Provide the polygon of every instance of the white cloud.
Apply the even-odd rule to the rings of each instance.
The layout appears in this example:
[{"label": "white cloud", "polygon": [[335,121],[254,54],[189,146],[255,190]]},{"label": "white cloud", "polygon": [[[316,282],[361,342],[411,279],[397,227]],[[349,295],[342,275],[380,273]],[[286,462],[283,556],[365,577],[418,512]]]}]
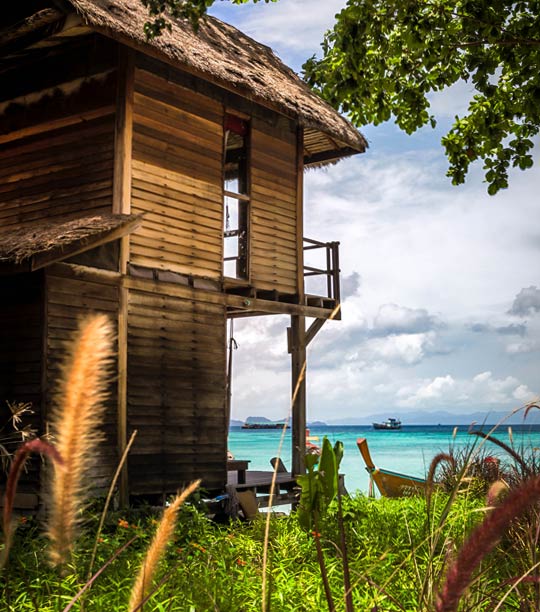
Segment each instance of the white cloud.
[{"label": "white cloud", "polygon": [[[445,176],[447,165],[439,141],[442,132],[425,129],[411,138],[400,134],[394,126],[367,127],[371,145],[366,153],[327,169],[308,172],[305,179],[305,236],[323,240],[339,240],[344,294],[343,321],[327,323],[309,347],[308,406],[312,419],[373,413],[380,405],[453,410],[508,408],[527,399],[538,386],[540,322],[537,298],[540,263],[540,210],[537,203],[540,163],[526,172],[510,171],[510,188],[492,198],[487,196],[481,168],[473,167],[465,185],[454,188]],[[268,407],[270,417],[287,410],[290,391],[290,357],[286,352],[285,329],[288,317],[238,321],[234,410],[248,416],[256,405]],[[317,51],[324,30],[333,24],[333,16],[346,0],[282,0],[275,4],[259,3],[227,8],[220,2],[215,7],[261,41],[277,49],[280,56],[298,68],[302,60]],[[431,98],[434,113],[446,119],[465,110],[470,86],[462,83]],[[527,316],[516,324],[516,316]]]},{"label": "white cloud", "polygon": [[500,378],[493,377],[492,372],[486,371],[469,378],[456,379],[450,375],[440,376],[411,383],[396,392],[397,405],[406,408],[428,408],[432,410],[443,408],[449,408],[454,410],[465,409],[472,411],[482,408],[495,407],[509,407],[516,401],[521,402],[530,401],[534,396],[533,392],[516,378],[511,376]]},{"label": "white cloud", "polygon": [[[346,5],[346,0],[326,0],[317,2],[313,0],[281,0],[280,2],[267,4],[262,2],[251,6],[246,6],[240,11],[238,7],[215,5],[211,12],[226,21],[234,20],[238,27],[252,37],[276,49],[282,59],[290,64],[295,64],[318,52],[325,31],[331,27],[334,22],[334,16]],[[299,65],[293,65],[295,69],[299,70]]]},{"label": "white cloud", "polygon": [[535,352],[540,350],[540,340],[536,338],[537,339],[529,339],[521,341],[510,343],[506,346],[506,352],[512,355]]},{"label": "white cloud", "polygon": [[355,270],[349,275],[341,278],[341,298],[343,301],[348,298],[358,294],[359,290],[361,286],[361,277]]},{"label": "white cloud", "polygon": [[513,303],[509,313],[515,315],[522,317],[536,312],[540,312],[540,290],[535,286],[529,286],[531,287],[524,288],[518,293]]},{"label": "white cloud", "polygon": [[412,333],[425,332],[437,325],[437,320],[428,313],[426,309],[413,309],[393,304],[382,304],[374,320],[374,330],[386,334]]},{"label": "white cloud", "polygon": [[530,391],[526,385],[519,385],[513,392],[513,397],[517,400],[522,403],[527,403],[532,401],[535,399],[535,395]]},{"label": "white cloud", "polygon": [[427,333],[407,334],[400,334],[392,335],[382,338],[375,338],[368,341],[368,350],[372,353],[375,358],[393,362],[400,362],[410,365],[420,362],[429,348],[433,347],[435,334],[432,331]]},{"label": "white cloud", "polygon": [[442,377],[437,377],[433,380],[422,384],[414,393],[410,394],[410,388],[405,387],[398,390],[397,396],[402,398],[397,404],[406,407],[415,407],[419,404],[425,403],[425,401],[433,402],[434,399],[439,399],[446,395],[456,384],[454,379],[449,375]]},{"label": "white cloud", "polygon": [[467,184],[458,188],[450,186],[444,176],[445,161],[428,152],[408,152],[370,157],[369,153],[344,162],[326,171],[306,175],[306,235],[323,240],[339,239],[341,244],[341,262],[344,275],[356,270],[362,275],[364,304],[373,312],[383,303],[406,303],[411,307],[423,307],[432,312],[468,317],[493,313],[496,307],[503,313],[507,300],[538,277],[535,272],[540,266],[540,250],[534,235],[536,225],[531,220],[540,220],[540,210],[536,205],[534,194],[540,175],[539,167],[524,173],[513,173],[510,190],[492,198],[485,194],[485,185],[473,176]]},{"label": "white cloud", "polygon": [[430,106],[429,112],[433,114],[437,118],[446,118],[454,120],[455,116],[463,116],[467,111],[469,103],[475,91],[472,84],[464,81],[459,81],[451,86],[439,92],[434,92],[428,95]]}]

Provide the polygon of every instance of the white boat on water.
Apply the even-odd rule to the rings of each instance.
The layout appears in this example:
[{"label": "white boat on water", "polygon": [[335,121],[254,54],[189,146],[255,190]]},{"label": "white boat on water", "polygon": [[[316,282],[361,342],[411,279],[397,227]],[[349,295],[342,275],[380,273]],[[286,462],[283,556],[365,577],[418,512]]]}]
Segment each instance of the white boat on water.
[{"label": "white boat on water", "polygon": [[394,418],[388,418],[387,420],[381,423],[377,423],[375,422],[372,424],[374,429],[381,430],[397,430],[401,429],[402,425],[401,420]]}]

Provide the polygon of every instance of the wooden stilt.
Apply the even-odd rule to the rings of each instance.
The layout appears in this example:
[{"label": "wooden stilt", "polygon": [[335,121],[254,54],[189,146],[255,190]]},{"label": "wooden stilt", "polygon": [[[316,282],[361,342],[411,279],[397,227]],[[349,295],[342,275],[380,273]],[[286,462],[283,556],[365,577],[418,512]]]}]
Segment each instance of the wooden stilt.
[{"label": "wooden stilt", "polygon": [[[306,374],[307,370],[306,353],[306,322],[304,314],[300,315],[291,315],[290,346],[291,354],[292,396],[292,470],[294,475],[305,474],[306,432]],[[296,148],[297,162],[296,211],[297,277],[297,290],[300,304],[304,304],[304,269],[303,246],[303,185],[304,135],[303,128],[298,127]]]},{"label": "wooden stilt", "polygon": [[291,316],[291,362],[292,384],[292,472],[296,475],[305,473],[306,433],[306,355],[305,328],[305,316]]}]

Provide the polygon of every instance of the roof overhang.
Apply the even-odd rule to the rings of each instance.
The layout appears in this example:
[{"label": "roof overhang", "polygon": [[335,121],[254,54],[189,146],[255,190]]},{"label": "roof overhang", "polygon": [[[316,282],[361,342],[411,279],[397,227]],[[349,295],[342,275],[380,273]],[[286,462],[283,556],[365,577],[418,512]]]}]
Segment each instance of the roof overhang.
[{"label": "roof overhang", "polygon": [[144,24],[151,18],[141,0],[61,0],[23,0],[9,9],[8,27],[0,28],[0,53],[2,57],[48,50],[81,35],[97,32],[180,70],[198,77],[272,110],[291,118],[304,128],[305,165],[324,165],[353,154],[364,152],[368,145],[366,139],[349,121],[323,100],[296,74],[279,59],[270,48],[252,39],[232,26],[212,17],[203,18],[196,33],[189,22],[170,19],[171,29],[152,39],[147,39],[144,33]]},{"label": "roof overhang", "polygon": [[142,220],[140,215],[124,215],[103,214],[76,218],[67,221],[63,220],[27,224],[16,229],[0,232],[0,275],[32,272],[120,238],[134,231],[140,224]]}]

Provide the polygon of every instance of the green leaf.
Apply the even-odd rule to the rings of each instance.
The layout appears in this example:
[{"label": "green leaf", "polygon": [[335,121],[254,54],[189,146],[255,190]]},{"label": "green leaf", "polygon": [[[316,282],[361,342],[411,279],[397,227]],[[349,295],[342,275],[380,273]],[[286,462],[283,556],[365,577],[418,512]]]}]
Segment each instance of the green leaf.
[{"label": "green leaf", "polygon": [[336,441],[336,442],[333,449],[336,460],[336,468],[339,473],[339,469],[343,456],[344,452],[344,446],[342,442],[340,441]]},{"label": "green leaf", "polygon": [[326,435],[323,440],[322,450],[319,463],[318,471],[321,481],[324,498],[324,501],[328,504],[333,500],[337,493],[338,475],[336,457],[331,444]]},{"label": "green leaf", "polygon": [[[449,163],[448,175],[456,185],[464,182],[471,162],[476,159],[488,160],[496,151],[504,149],[508,136],[517,136],[518,144],[512,144],[519,159],[515,164],[524,170],[532,166],[527,154],[531,146],[524,142],[540,131],[540,73],[539,69],[540,15],[538,0],[527,0],[517,3],[507,0],[465,0],[459,3],[442,0],[427,2],[423,0],[348,0],[346,7],[338,14],[333,28],[324,36],[322,59],[304,64],[305,79],[333,105],[346,113],[358,127],[371,123],[377,125],[394,117],[399,128],[409,134],[427,124],[435,125],[435,118],[429,114],[428,95],[462,80],[469,82],[476,92],[465,117],[458,118],[443,141]],[[489,179],[488,193],[495,193],[509,184],[506,167],[497,162]],[[497,154],[503,160],[507,153]]]}]

